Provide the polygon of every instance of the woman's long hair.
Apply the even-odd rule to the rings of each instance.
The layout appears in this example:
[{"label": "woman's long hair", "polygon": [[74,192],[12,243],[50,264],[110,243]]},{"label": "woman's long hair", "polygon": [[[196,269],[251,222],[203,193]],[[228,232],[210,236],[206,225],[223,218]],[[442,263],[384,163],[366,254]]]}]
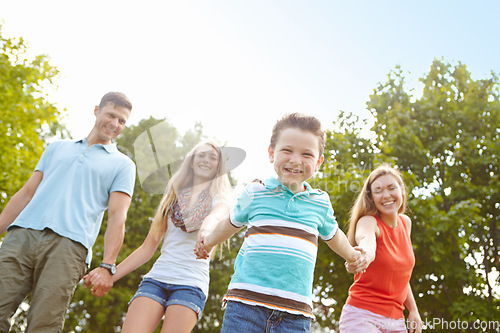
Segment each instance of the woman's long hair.
[{"label": "woman's long hair", "polygon": [[371,184],[378,178],[387,174],[394,176],[401,188],[402,192],[402,204],[398,211],[399,214],[404,214],[406,207],[406,190],[399,171],[387,164],[382,164],[372,171],[366,180],[363,187],[356,200],[350,212],[349,227],[347,235],[348,239],[352,246],[357,245],[355,239],[356,226],[359,219],[364,216],[369,215],[373,216],[379,213],[374,203],[371,192]]},{"label": "woman's long hair", "polygon": [[231,190],[231,186],[227,175],[226,164],[226,159],[221,150],[218,146],[211,142],[202,142],[194,147],[186,156],[179,169],[171,178],[168,182],[162,198],[157,210],[151,226],[153,233],[157,239],[162,238],[167,229],[167,222],[171,212],[171,206],[177,199],[177,194],[184,189],[193,186],[194,174],[192,167],[192,163],[197,150],[204,145],[208,145],[214,149],[217,153],[217,171],[210,185],[210,194],[212,198],[216,198],[222,201],[229,202],[229,195]]}]

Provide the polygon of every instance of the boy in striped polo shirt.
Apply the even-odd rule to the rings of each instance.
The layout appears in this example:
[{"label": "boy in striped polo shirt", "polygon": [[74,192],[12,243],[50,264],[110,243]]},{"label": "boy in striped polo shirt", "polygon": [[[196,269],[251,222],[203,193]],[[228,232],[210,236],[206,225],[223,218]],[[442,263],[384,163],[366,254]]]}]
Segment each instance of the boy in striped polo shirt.
[{"label": "boy in striped polo shirt", "polygon": [[270,161],[274,166],[278,178],[270,178],[263,183],[253,182],[246,187],[228,218],[215,225],[203,225],[199,233],[195,252],[199,258],[206,258],[213,246],[229,238],[243,226],[247,226],[245,239],[236,259],[234,272],[225,299],[227,303],[221,332],[268,332],[272,326],[274,332],[309,332],[313,316],[312,309],[312,289],[319,235],[330,248],[349,262],[354,262],[359,271],[366,269],[367,263],[365,256],[351,246],[343,232],[338,228],[328,194],[320,190],[314,189],[306,182],[319,168],[323,161],[325,138],[320,122],[315,117],[296,114],[283,116],[274,126],[268,153]]}]

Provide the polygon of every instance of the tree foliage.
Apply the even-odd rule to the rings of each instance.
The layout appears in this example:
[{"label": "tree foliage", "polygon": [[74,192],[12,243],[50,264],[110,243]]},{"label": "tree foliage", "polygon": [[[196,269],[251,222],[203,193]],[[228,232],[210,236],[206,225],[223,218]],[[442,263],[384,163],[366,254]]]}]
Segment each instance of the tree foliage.
[{"label": "tree foliage", "polygon": [[[361,127],[355,116],[341,113],[328,137],[326,162],[316,181],[325,185],[330,195],[341,227],[347,229],[348,210],[368,173],[379,163],[386,162],[396,166],[402,171],[409,198],[409,216],[413,219],[412,237],[416,258],[416,264],[411,282],[423,320],[441,318],[449,322],[458,320],[469,323],[467,332],[475,332],[472,322],[498,320],[500,313],[499,291],[500,283],[498,273],[500,249],[498,241],[500,210],[499,174],[500,100],[498,77],[493,73],[486,79],[474,80],[464,64],[453,65],[435,59],[428,73],[421,80],[424,86],[422,96],[416,99],[406,87],[403,71],[398,67],[388,75],[387,82],[378,86],[367,104],[375,120],[373,128],[374,138],[370,140],[359,136]],[[316,293],[318,297],[318,321],[322,326],[335,327],[353,277],[346,275],[338,256],[334,261],[319,259],[316,271]],[[445,328],[434,327],[434,331],[451,331]]]},{"label": "tree foliage", "polygon": [[[29,49],[22,38],[7,38],[2,35],[2,28],[0,24],[0,166],[0,212],[14,194],[22,187],[33,171],[48,139],[54,137],[66,137],[68,134],[61,122],[65,110],[61,111],[52,103],[48,101],[47,91],[54,87],[54,81],[57,77],[58,71],[55,67],[50,65],[46,55],[38,55],[33,58],[28,55]],[[14,331],[23,331],[26,323],[26,311],[20,310],[12,329]]]},{"label": "tree foliage", "polygon": [[60,123],[63,113],[53,104],[48,101],[46,91],[54,85],[53,81],[57,76],[58,72],[56,68],[50,65],[46,55],[39,55],[31,59],[28,55],[28,48],[22,38],[7,38],[2,36],[2,28],[0,24],[0,164],[2,168],[0,175],[0,211],[11,196],[23,185],[30,175],[43,151],[44,143],[50,136],[65,135],[64,128]]}]

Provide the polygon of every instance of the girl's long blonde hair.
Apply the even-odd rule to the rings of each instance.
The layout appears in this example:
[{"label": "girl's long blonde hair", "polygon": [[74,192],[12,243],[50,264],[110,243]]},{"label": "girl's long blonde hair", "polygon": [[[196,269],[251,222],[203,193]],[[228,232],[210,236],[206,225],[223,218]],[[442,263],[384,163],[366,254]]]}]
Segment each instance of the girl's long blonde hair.
[{"label": "girl's long blonde hair", "polygon": [[167,222],[171,212],[171,206],[176,201],[178,193],[184,189],[193,185],[194,173],[192,167],[192,163],[197,150],[204,145],[210,145],[217,153],[218,164],[216,173],[210,185],[210,194],[212,198],[218,198],[219,200],[229,202],[229,198],[231,187],[227,173],[226,166],[226,159],[221,150],[218,146],[211,142],[202,142],[194,147],[186,156],[179,169],[171,178],[168,182],[162,198],[157,210],[151,226],[152,231],[156,239],[162,238],[167,229]]},{"label": "girl's long blonde hair", "polygon": [[399,214],[404,214],[406,207],[406,191],[400,172],[387,164],[382,164],[372,171],[366,180],[363,187],[356,200],[350,212],[349,227],[347,237],[352,246],[357,245],[355,239],[356,226],[359,219],[365,215],[369,215],[373,216],[379,213],[373,201],[371,190],[371,184],[378,178],[387,174],[394,176],[401,188],[402,192],[402,204],[398,211]]}]

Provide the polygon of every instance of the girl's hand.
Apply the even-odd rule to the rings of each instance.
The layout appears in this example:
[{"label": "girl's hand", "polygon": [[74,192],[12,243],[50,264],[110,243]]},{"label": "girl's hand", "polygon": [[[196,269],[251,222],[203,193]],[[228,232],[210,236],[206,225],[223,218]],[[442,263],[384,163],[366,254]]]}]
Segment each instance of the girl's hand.
[{"label": "girl's hand", "polygon": [[194,252],[198,260],[199,259],[207,259],[209,256],[210,251],[213,249],[207,246],[206,245],[204,241],[204,234],[200,231],[198,234],[197,241],[195,245],[195,247]]}]

